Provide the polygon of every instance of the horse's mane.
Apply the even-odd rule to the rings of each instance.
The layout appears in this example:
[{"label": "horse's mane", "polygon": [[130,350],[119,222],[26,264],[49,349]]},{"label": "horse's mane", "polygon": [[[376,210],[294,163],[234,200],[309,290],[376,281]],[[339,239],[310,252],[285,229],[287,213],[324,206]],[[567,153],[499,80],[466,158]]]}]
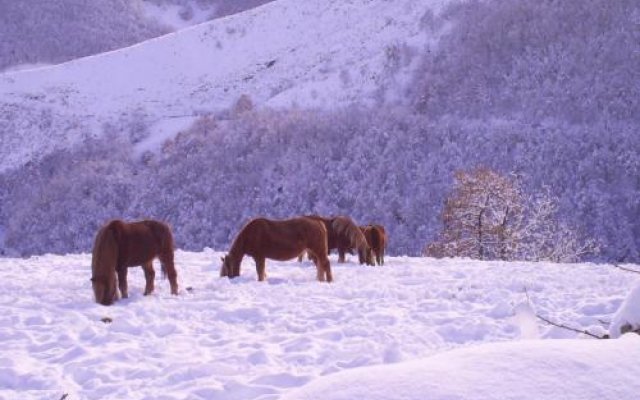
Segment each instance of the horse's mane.
[{"label": "horse's mane", "polygon": [[368,246],[365,236],[357,225],[349,217],[343,216],[338,216],[333,219],[332,224],[332,228],[337,235],[344,238],[348,238],[351,247],[361,250],[366,250]]},{"label": "horse's mane", "polygon": [[122,221],[114,220],[109,223],[100,229],[96,237],[92,253],[92,272],[95,277],[107,277],[106,272],[115,272],[115,267],[118,256],[118,245],[117,240],[119,228],[121,229]]},{"label": "horse's mane", "polygon": [[110,296],[113,294],[112,290],[115,290],[116,278],[116,268],[118,257],[118,243],[117,239],[118,233],[118,228],[122,222],[120,221],[113,221],[101,228],[96,236],[92,252],[92,281],[96,281],[103,290],[98,292],[94,284],[94,292],[97,303],[107,304],[111,302]]}]

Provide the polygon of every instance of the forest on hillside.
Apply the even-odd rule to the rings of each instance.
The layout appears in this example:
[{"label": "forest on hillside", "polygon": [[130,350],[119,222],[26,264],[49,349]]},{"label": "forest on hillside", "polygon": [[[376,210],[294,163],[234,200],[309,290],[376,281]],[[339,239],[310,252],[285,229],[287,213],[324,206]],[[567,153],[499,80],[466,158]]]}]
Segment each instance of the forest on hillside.
[{"label": "forest on hillside", "polygon": [[425,30],[443,24],[452,25],[437,44],[423,50],[412,88],[401,105],[384,102],[370,108],[359,105],[337,110],[272,110],[252,106],[249,95],[230,111],[202,116],[192,127],[164,145],[161,152],[135,155],[134,147],[147,133],[142,122],[108,126],[103,138],[91,139],[83,147],[61,151],[2,176],[0,217],[5,253],[21,255],[89,251],[97,228],[109,218],[160,218],[173,225],[178,247],[194,251],[206,247],[226,249],[239,229],[249,218],[259,215],[279,218],[308,213],[351,215],[360,224],[373,222],[385,225],[390,235],[389,254],[421,254],[441,233],[443,207],[453,188],[455,173],[483,166],[504,175],[518,175],[523,191],[532,196],[548,189],[558,201],[558,218],[584,237],[598,241],[601,251],[594,259],[638,262],[640,245],[640,104],[640,3],[632,0],[530,1],[472,1],[456,3],[437,17],[425,18]]}]

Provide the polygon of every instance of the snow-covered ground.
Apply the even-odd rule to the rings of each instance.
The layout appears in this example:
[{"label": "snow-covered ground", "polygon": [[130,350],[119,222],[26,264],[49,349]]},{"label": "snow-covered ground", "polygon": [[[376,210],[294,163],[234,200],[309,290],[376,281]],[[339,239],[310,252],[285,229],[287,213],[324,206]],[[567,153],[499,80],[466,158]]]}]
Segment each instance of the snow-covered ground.
[{"label": "snow-covered ground", "polygon": [[[582,399],[635,398],[639,389],[639,339],[625,335],[621,339],[600,341],[542,323],[533,312],[571,326],[601,334],[635,284],[635,275],[607,265],[485,262],[399,257],[388,257],[385,267],[363,267],[353,261],[338,266],[332,255],[335,283],[316,283],[312,263],[267,261],[268,282],[258,283],[252,261],[245,258],[241,277],[231,281],[218,276],[221,254],[207,249],[200,253],[176,252],[180,289],[179,297],[169,295],[168,282],[158,278],[153,296],[142,296],[144,278],[140,267],[129,271],[129,298],[109,307],[94,304],[90,281],[90,256],[86,254],[61,256],[49,255],[27,259],[0,258],[0,308],[0,398],[5,399],[75,399],[180,399],[391,398],[405,394],[411,398],[514,398],[569,398]],[[491,384],[491,397],[483,397]]]},{"label": "snow-covered ground", "polygon": [[419,60],[418,54],[428,42],[435,41],[438,35],[434,27],[425,26],[424,13],[439,11],[448,0],[397,0],[379,1],[357,0],[316,0],[312,1],[280,0],[232,16],[221,18],[119,50],[44,68],[0,74],[0,130],[9,133],[0,136],[0,172],[23,164],[56,149],[72,146],[87,137],[104,134],[105,126],[118,125],[119,121],[135,118],[156,126],[173,119],[213,112],[229,107],[243,94],[249,95],[254,104],[278,107],[332,107],[354,103],[367,104],[389,96],[402,96],[402,89]]}]

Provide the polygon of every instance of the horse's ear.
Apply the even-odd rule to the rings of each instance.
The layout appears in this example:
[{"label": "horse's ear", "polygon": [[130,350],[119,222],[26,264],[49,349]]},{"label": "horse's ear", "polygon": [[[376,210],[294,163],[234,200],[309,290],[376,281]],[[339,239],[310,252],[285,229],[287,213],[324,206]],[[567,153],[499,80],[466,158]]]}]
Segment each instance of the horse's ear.
[{"label": "horse's ear", "polygon": [[225,257],[220,257],[221,260],[224,264],[225,260]]}]

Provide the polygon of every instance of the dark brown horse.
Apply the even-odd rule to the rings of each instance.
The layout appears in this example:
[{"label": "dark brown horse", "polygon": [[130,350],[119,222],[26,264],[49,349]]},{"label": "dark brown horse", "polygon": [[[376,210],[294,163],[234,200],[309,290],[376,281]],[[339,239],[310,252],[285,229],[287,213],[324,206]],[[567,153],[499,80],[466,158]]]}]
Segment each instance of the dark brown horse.
[{"label": "dark brown horse", "polygon": [[373,265],[370,257],[366,256],[371,253],[365,238],[362,232],[352,219],[346,216],[326,217],[315,215],[308,215],[308,217],[322,222],[327,230],[328,238],[328,250],[337,249],[339,255],[338,260],[339,263],[344,263],[346,253],[357,249],[359,256],[359,260],[361,264],[367,263]]},{"label": "dark brown horse", "polygon": [[248,222],[237,235],[228,254],[223,258],[219,276],[233,278],[240,275],[240,264],[245,255],[251,256],[255,261],[258,280],[262,281],[266,278],[265,263],[267,258],[282,261],[290,260],[297,257],[305,250],[312,256],[317,270],[317,280],[330,282],[333,280],[329,261],[327,255],[327,230],[321,222],[306,217],[299,217],[286,220],[271,220],[264,218],[256,218]]},{"label": "dark brown horse", "polygon": [[169,226],[161,222],[150,220],[128,223],[118,220],[113,220],[104,225],[98,232],[95,239],[92,255],[92,284],[96,302],[105,305],[110,305],[118,298],[116,282],[123,298],[128,297],[127,278],[128,267],[141,265],[143,269],[146,283],[144,296],[153,292],[155,272],[152,263],[153,259],[158,257],[161,263],[163,276],[168,276],[172,294],[176,295],[178,291],[177,276],[174,264],[174,246],[173,237]]},{"label": "dark brown horse", "polygon": [[364,235],[370,247],[373,254],[378,265],[384,265],[384,255],[387,241],[387,237],[385,229],[382,225],[371,224],[360,228]]}]

